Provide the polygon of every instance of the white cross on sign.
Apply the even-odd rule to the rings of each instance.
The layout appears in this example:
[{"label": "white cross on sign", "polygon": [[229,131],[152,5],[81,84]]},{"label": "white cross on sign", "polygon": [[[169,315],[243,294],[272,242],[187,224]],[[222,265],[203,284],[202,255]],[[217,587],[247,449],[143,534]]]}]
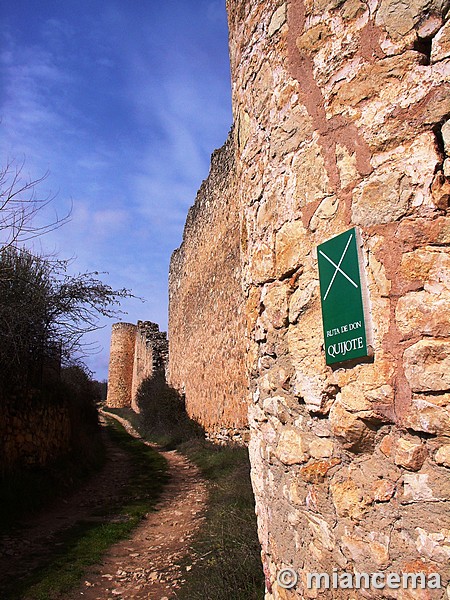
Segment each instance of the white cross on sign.
[{"label": "white cross on sign", "polygon": [[325,301],[333,284],[337,274],[339,271],[356,289],[358,286],[350,277],[350,276],[341,269],[341,265],[350,244],[353,234],[351,234],[344,249],[338,264],[337,264],[330,258],[321,250],[318,252],[326,259],[335,267],[335,271],[329,284],[323,299]]}]

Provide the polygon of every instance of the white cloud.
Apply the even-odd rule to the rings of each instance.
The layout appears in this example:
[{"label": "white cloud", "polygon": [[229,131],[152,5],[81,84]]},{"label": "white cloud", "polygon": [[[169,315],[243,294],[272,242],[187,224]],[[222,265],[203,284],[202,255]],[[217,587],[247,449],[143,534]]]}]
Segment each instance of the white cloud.
[{"label": "white cloud", "polygon": [[[54,205],[62,215],[73,202],[72,220],[68,225],[45,238],[42,244],[64,257],[77,256],[72,269],[109,271],[106,281],[115,288],[128,287],[148,301],[144,304],[131,299],[124,302],[128,320],[149,319],[167,325],[167,271],[171,253],[180,243],[187,211],[208,172],[210,153],[224,143],[231,121],[229,70],[223,21],[225,12],[222,0],[202,0],[193,7],[179,1],[170,4],[143,3],[138,10],[114,1],[105,6],[93,0],[88,9],[98,12],[97,18],[86,26],[89,15],[82,10],[64,17],[65,4],[61,3],[58,17],[42,14],[42,29],[35,28],[32,42],[13,30],[3,36],[0,66],[4,86],[0,93],[0,154],[26,158],[26,170],[34,178],[51,171],[41,191],[60,190]],[[91,368],[100,368],[99,377],[105,376],[111,321],[97,336],[106,350],[90,361]]]}]

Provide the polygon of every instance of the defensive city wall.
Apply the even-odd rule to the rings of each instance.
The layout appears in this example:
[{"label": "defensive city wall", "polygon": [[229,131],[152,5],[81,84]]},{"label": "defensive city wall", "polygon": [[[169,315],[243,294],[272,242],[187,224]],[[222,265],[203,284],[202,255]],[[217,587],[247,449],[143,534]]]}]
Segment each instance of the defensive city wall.
[{"label": "defensive city wall", "polygon": [[[438,572],[443,580],[441,590],[373,589],[355,593],[368,598],[447,598],[450,519],[449,503],[450,303],[450,227],[448,215],[450,191],[450,29],[447,0],[303,0],[228,0],[234,129],[224,148],[213,155],[211,172],[189,214],[182,247],[173,255],[170,278],[170,382],[185,393],[188,411],[210,429],[231,425],[246,426],[246,384],[251,395],[248,404],[252,474],[268,599],[349,598],[349,590],[314,590],[307,587],[307,573],[360,572]],[[356,226],[362,244],[362,271],[367,284],[373,355],[368,359],[326,366],[316,246]],[[288,566],[300,574],[296,586],[288,591],[277,582],[277,571]]]},{"label": "defensive city wall", "polygon": [[131,407],[138,413],[137,394],[139,387],[143,380],[150,377],[157,371],[165,370],[167,362],[168,346],[165,332],[160,332],[157,324],[147,321],[138,321],[137,325],[129,323],[117,323],[112,326],[108,380],[108,389],[106,405],[111,408]]},{"label": "defensive city wall", "polygon": [[187,412],[205,427],[211,437],[231,439],[244,436],[247,427],[248,391],[245,363],[245,301],[241,288],[239,209],[235,164],[234,140],[232,132],[223,148],[212,154],[210,175],[202,185],[187,218],[181,247],[173,253],[170,266],[169,285],[169,358],[168,383],[185,396]]}]

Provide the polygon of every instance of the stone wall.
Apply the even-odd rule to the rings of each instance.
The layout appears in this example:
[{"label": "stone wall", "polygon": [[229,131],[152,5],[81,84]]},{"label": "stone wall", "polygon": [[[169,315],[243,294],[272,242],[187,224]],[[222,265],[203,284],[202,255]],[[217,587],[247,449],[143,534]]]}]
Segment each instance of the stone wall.
[{"label": "stone wall", "polygon": [[40,401],[32,398],[20,397],[1,401],[2,418],[0,420],[0,470],[1,474],[24,467],[45,466],[69,451],[71,435],[70,413],[68,404],[64,402],[51,402],[44,400]]},{"label": "stone wall", "polygon": [[136,412],[140,412],[137,397],[139,387],[144,380],[152,376],[152,374],[158,371],[165,371],[168,360],[168,344],[165,332],[160,332],[157,324],[146,321],[138,321],[136,331],[131,394],[131,406]]},{"label": "stone wall", "polygon": [[136,400],[139,387],[143,380],[150,377],[157,370],[165,371],[168,359],[168,345],[165,331],[160,333],[158,325],[149,321],[138,321],[137,325],[129,323],[117,323],[112,326],[108,380],[108,389],[106,405],[111,408],[131,407],[139,413],[139,407]]},{"label": "stone wall", "polygon": [[108,388],[106,405],[111,408],[119,408],[131,406],[132,397],[131,397],[133,377],[135,347],[137,330],[136,325],[129,323],[116,323],[112,325],[108,379]]},{"label": "stone wall", "polygon": [[244,303],[241,288],[239,211],[235,173],[233,137],[231,133],[224,146],[212,154],[210,175],[202,185],[187,218],[181,247],[174,252],[171,260],[169,282],[169,360],[168,383],[185,396],[187,412],[205,427],[210,436],[220,439],[239,438],[247,423],[247,382],[245,370]]},{"label": "stone wall", "polygon": [[137,412],[139,412],[139,408],[136,401],[136,397],[139,385],[145,379],[151,376],[153,368],[153,353],[151,348],[148,348],[144,328],[139,327],[139,321],[136,332],[136,336],[134,352],[134,356],[131,391],[131,407]]},{"label": "stone wall", "polygon": [[[391,0],[264,0],[228,0],[236,152],[235,171],[237,209],[242,220],[241,253],[251,401],[250,409],[252,474],[267,585],[267,598],[447,598],[445,589],[424,591],[409,589],[352,591],[341,589],[317,591],[306,587],[307,572],[439,572],[446,588],[450,553],[449,469],[450,343],[449,319],[450,291],[449,157],[450,153],[450,27],[447,0],[420,0],[408,3]],[[372,362],[327,367],[324,358],[316,246],[355,225],[360,228],[371,307],[374,354]],[[203,312],[203,329],[197,334],[204,303],[192,319],[192,306],[184,305],[187,332],[196,339],[190,347],[211,348],[204,335],[217,336],[215,315],[231,311],[218,300],[213,313]],[[278,570],[290,566],[299,573],[299,581],[291,591],[276,582]],[[220,366],[199,362],[190,364],[201,387],[203,373],[213,379]],[[194,413],[203,415],[211,409],[199,404]]]}]

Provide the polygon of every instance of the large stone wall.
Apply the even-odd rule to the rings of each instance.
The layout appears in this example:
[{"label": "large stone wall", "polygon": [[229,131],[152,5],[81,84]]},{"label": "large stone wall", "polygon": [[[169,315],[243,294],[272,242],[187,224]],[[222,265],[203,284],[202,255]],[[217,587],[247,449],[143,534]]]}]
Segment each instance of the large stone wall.
[{"label": "large stone wall", "polygon": [[181,247],[172,256],[169,280],[169,360],[168,383],[185,396],[187,412],[205,427],[209,434],[218,438],[239,437],[247,422],[248,394],[245,368],[244,303],[241,289],[239,211],[235,176],[233,135],[230,135],[225,145],[212,155],[210,176],[203,183],[187,218]]},{"label": "large stone wall", "polygon": [[138,394],[139,388],[142,382],[157,372],[161,371],[165,372],[168,361],[168,344],[166,332],[160,332],[157,324],[147,321],[138,321],[136,331],[136,335],[131,392],[131,406],[135,412],[140,412],[140,408],[138,402]]},{"label": "large stone wall", "polygon": [[106,405],[111,408],[131,407],[138,413],[139,409],[137,400],[139,387],[144,380],[152,376],[155,372],[160,370],[165,371],[168,360],[168,346],[166,332],[159,332],[159,326],[149,321],[138,321],[137,325],[129,323],[117,323],[112,326],[108,380],[108,389]]},{"label": "large stone wall", "polygon": [[[252,475],[267,584],[267,598],[446,598],[450,551],[449,470],[450,342],[449,169],[450,143],[450,29],[447,0],[420,0],[411,3],[394,0],[290,0],[228,0],[236,153],[235,171],[242,232],[241,240],[242,280],[245,295],[249,373],[252,397],[250,408]],[[316,246],[356,224],[360,229],[370,298],[374,349],[373,361],[331,368],[325,364],[317,266]],[[359,591],[307,589],[307,572],[331,573],[340,572],[439,572],[443,590],[392,589]],[[204,334],[215,335],[213,316],[231,309],[217,301],[213,314],[202,307],[205,322],[198,338],[198,316],[191,321],[192,308],[185,307],[186,326],[199,348],[209,347]],[[287,591],[275,581],[278,570],[290,566],[300,575],[296,587]],[[205,363],[193,365],[193,375],[215,377]]]}]

